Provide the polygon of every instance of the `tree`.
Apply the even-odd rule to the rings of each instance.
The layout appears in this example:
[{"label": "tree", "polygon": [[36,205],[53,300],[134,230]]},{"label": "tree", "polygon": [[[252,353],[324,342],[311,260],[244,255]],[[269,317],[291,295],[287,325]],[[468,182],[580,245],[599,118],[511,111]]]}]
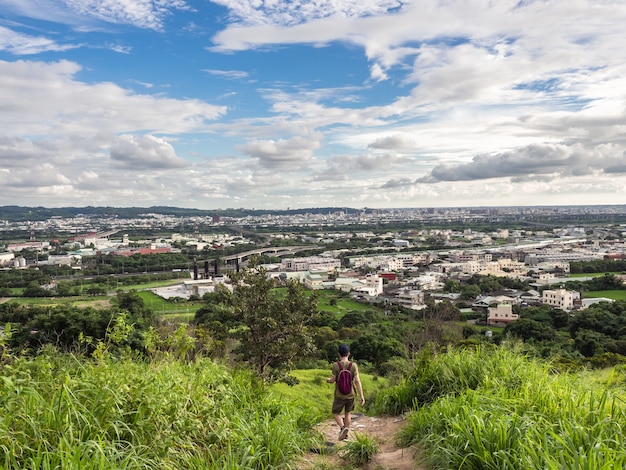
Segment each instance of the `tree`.
[{"label": "tree", "polygon": [[509,323],[504,330],[505,334],[509,333],[526,341],[533,339],[536,341],[554,341],[557,336],[555,329],[548,323],[544,323],[530,318],[521,318],[516,321]]},{"label": "tree", "polygon": [[285,377],[296,358],[310,356],[315,350],[312,325],[318,315],[316,294],[309,295],[305,292],[303,284],[295,280],[289,280],[284,295],[274,290],[275,281],[267,276],[266,270],[253,263],[251,267],[239,273],[232,274],[234,288],[232,292],[223,287],[219,288],[216,300],[226,307],[228,318],[241,326],[234,330],[234,335],[240,342],[236,352],[240,354],[241,358],[252,366],[263,380],[269,381]]}]

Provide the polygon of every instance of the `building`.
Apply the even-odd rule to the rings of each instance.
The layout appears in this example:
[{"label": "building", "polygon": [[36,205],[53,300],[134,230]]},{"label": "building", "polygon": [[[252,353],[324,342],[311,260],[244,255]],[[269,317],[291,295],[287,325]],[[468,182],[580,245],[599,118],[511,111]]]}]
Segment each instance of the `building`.
[{"label": "building", "polygon": [[542,294],[542,303],[557,308],[568,311],[573,309],[576,301],[580,299],[580,293],[573,291],[569,291],[563,288],[553,290],[544,290]]},{"label": "building", "polygon": [[0,266],[5,266],[12,265],[15,257],[15,254],[12,252],[3,252],[5,253],[0,253]]},{"label": "building", "polygon": [[338,259],[328,257],[314,256],[313,257],[297,258],[287,258],[281,261],[280,270],[287,271],[324,271],[331,272],[341,267],[341,261]]},{"label": "building", "polygon": [[318,274],[308,272],[304,278],[304,283],[305,287],[312,290],[316,290],[323,289],[324,278]]},{"label": "building", "polygon": [[425,297],[424,292],[419,290],[409,289],[403,289],[398,292],[396,296],[390,299],[391,302],[402,306],[409,309],[418,310],[426,307],[425,301]]},{"label": "building", "polygon": [[364,285],[354,290],[364,293],[373,298],[377,297],[383,293],[383,278],[377,275],[368,274],[365,278],[359,279]]},{"label": "building", "polygon": [[519,315],[512,312],[512,305],[508,304],[499,304],[493,307],[489,307],[488,310],[487,324],[495,326],[507,326],[510,322],[515,321],[519,318]]}]

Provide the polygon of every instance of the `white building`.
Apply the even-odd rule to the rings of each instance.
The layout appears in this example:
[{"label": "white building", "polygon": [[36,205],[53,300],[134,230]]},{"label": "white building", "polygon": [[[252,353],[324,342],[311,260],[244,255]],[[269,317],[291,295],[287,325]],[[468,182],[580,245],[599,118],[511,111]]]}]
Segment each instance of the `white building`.
[{"label": "white building", "polygon": [[580,299],[580,293],[573,291],[569,291],[563,288],[553,290],[544,290],[542,294],[542,303],[548,305],[568,311],[574,309],[574,302]]},{"label": "white building", "polygon": [[377,275],[368,274],[365,278],[359,280],[365,284],[361,287],[357,288],[356,291],[365,293],[371,297],[377,297],[383,293],[383,279]]},{"label": "white building", "polygon": [[3,252],[5,253],[0,253],[0,266],[6,266],[12,264],[15,257],[15,254],[12,252]]},{"label": "white building", "polygon": [[280,269],[286,271],[325,271],[332,272],[341,267],[341,261],[338,259],[327,257],[313,256],[315,257],[295,258],[287,258],[282,260]]}]

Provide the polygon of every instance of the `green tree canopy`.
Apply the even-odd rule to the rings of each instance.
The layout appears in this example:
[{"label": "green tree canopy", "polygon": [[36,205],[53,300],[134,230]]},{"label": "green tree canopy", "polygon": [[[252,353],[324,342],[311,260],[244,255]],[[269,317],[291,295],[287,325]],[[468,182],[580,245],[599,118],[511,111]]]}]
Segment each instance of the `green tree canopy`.
[{"label": "green tree canopy", "polygon": [[315,350],[313,331],[311,326],[319,315],[317,309],[317,295],[306,292],[302,283],[295,280],[288,281],[285,291],[274,290],[275,281],[269,278],[265,269],[254,266],[232,275],[233,287],[232,291],[223,286],[219,287],[215,295],[207,299],[217,304],[206,309],[198,317],[213,321],[220,319],[238,326],[231,330],[231,335],[239,340],[239,345],[236,350],[240,357],[254,368],[259,376],[265,380],[284,378],[293,365],[294,359],[310,356]]}]

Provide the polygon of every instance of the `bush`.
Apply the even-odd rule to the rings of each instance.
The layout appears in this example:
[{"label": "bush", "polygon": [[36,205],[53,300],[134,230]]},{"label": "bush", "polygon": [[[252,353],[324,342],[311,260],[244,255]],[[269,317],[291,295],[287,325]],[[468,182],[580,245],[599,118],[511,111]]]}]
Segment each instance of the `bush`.
[{"label": "bush", "polygon": [[375,454],[380,451],[380,446],[376,440],[364,434],[359,433],[355,433],[353,440],[346,441],[339,452],[340,457],[354,465],[362,466],[370,462]]}]

